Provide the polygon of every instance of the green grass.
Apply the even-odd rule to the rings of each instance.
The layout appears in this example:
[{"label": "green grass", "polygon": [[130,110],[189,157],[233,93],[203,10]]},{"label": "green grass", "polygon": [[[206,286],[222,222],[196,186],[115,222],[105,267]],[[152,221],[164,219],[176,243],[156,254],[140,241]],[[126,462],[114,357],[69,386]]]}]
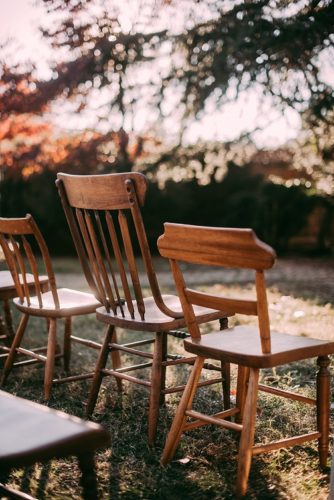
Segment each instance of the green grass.
[{"label": "green grass", "polygon": [[[234,499],[238,444],[236,434],[210,426],[206,426],[184,435],[173,462],[165,469],[160,467],[159,460],[178,400],[178,396],[169,396],[165,407],[161,409],[156,446],[152,450],[147,443],[147,422],[148,394],[145,389],[125,383],[123,398],[118,397],[115,382],[108,377],[103,384],[93,418],[111,431],[112,449],[99,451],[96,456],[99,490],[102,499],[199,499]],[[324,499],[328,497],[329,471],[322,472],[319,468],[316,442],[254,457],[246,499]],[[333,304],[321,300],[321,289],[317,296],[302,298],[296,292],[288,297],[288,284],[282,294],[277,286],[270,289],[272,326],[294,334],[313,335],[330,338],[333,334],[334,315]],[[79,472],[75,459],[68,459],[13,472],[9,484],[21,488],[40,499],[80,499]],[[262,394],[260,400],[257,423],[257,441],[263,442],[313,430],[315,423],[315,413],[312,408],[293,402]],[[298,391],[306,395],[314,395],[316,366],[315,360],[262,371],[262,380],[276,386]],[[83,418],[90,384],[86,381],[55,386],[48,405]],[[42,403],[43,367],[19,368],[10,375],[6,388],[9,392]],[[73,333],[96,340],[102,340],[104,326],[91,316],[87,318],[75,318]],[[72,359],[72,373],[94,368],[97,352],[74,344]],[[212,386],[198,391],[196,408],[214,412],[221,407],[220,387]],[[30,345],[46,342],[45,320],[32,319],[25,341]],[[178,382],[186,376],[185,367],[169,374],[169,382]],[[69,272],[68,262],[58,262],[56,272]],[[171,352],[183,351],[180,343],[172,339]],[[125,333],[126,338],[140,338],[140,333]],[[224,292],[231,293],[240,287],[224,287]],[[61,363],[56,368],[56,373],[62,375]],[[58,333],[61,342],[61,326]]]}]

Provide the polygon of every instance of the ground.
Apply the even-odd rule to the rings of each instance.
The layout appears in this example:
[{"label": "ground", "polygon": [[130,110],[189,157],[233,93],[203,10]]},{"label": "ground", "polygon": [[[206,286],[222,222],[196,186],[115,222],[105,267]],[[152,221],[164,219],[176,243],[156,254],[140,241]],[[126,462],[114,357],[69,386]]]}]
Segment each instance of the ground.
[{"label": "ground", "polygon": [[[101,498],[106,499],[224,499],[234,498],[233,490],[236,470],[237,440],[232,433],[208,426],[186,434],[171,465],[163,470],[159,465],[159,459],[167,432],[178,401],[177,395],[168,397],[166,406],[161,409],[156,446],[152,449],[147,445],[147,391],[125,384],[125,390],[122,398],[117,397],[115,383],[109,379],[103,386],[93,418],[109,429],[112,437],[112,449],[97,453],[97,469]],[[295,334],[329,339],[334,337],[334,258],[279,259],[273,270],[267,273],[272,328]],[[305,445],[258,456],[253,461],[247,498],[256,499],[328,499],[329,470],[322,472],[318,466],[316,442]],[[79,473],[74,458],[41,466],[28,471],[15,471],[10,478],[12,483],[40,499],[79,499],[81,494],[78,484]],[[315,414],[298,404],[263,394],[259,405],[257,428],[257,441],[264,441],[314,429]],[[263,371],[261,379],[280,387],[297,390],[307,395],[314,395],[315,361],[305,362]],[[202,268],[195,270],[188,268],[187,273],[190,282],[228,294],[239,292],[246,296],[252,292],[249,273],[229,271],[225,274],[216,269],[209,273]],[[49,406],[83,417],[89,388],[89,381],[55,386]],[[32,367],[13,371],[5,388],[15,394],[36,401],[42,401],[42,368]],[[55,261],[58,285],[87,290],[87,286],[76,264],[71,260]],[[102,339],[103,326],[92,317],[74,319],[74,329],[80,334],[96,340]],[[74,346],[72,360],[72,372],[77,373],[84,366],[89,369],[94,367],[97,352]],[[220,387],[212,386],[199,391],[197,407],[217,411],[221,402]],[[45,323],[35,319],[31,325],[28,343],[38,343],[45,335]],[[168,266],[159,264],[158,278],[165,292],[171,289],[172,282]],[[185,377],[183,370],[173,371],[169,374],[169,382]],[[170,350],[182,353],[182,344],[174,339]],[[139,338],[141,334],[133,334],[124,336]],[[61,374],[61,364],[56,370]],[[231,323],[242,320],[232,319]]]}]

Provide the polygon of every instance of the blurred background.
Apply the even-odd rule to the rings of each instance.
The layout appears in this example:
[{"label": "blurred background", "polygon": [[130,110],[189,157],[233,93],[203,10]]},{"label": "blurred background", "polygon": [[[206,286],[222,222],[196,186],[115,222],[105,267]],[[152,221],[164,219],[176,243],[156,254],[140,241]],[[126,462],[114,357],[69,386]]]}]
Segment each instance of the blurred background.
[{"label": "blurred background", "polygon": [[12,0],[1,4],[0,33],[0,206],[1,216],[22,216],[29,212],[36,218],[53,254],[71,254],[73,249],[54,183],[58,171],[80,174],[118,172],[133,170],[143,172],[151,182],[144,210],[144,217],[152,249],[165,221],[254,228],[259,236],[283,254],[332,254],[334,245],[334,1],[235,0]]}]

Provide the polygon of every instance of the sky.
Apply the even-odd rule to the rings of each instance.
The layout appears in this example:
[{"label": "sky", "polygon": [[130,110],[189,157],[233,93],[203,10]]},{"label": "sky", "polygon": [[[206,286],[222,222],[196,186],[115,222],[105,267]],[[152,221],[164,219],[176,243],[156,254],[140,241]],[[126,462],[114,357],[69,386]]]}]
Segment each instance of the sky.
[{"label": "sky", "polygon": [[23,61],[27,59],[31,59],[38,64],[40,74],[46,77],[49,75],[47,60],[51,52],[38,30],[38,26],[43,18],[44,12],[43,8],[34,3],[34,0],[0,0],[0,36],[1,42],[9,37],[18,48],[17,53],[17,60]]},{"label": "sky", "polygon": [[[196,120],[189,128],[184,136],[184,140],[191,143],[201,140],[232,140],[242,133],[254,128],[254,124],[264,126],[264,130],[254,134],[253,138],[259,147],[276,147],[297,136],[301,126],[300,114],[292,110],[287,110],[284,115],[277,112],[269,99],[260,107],[259,94],[255,89],[241,95],[236,103],[225,105],[223,110],[217,110],[213,102],[208,101],[206,111],[201,119]],[[15,61],[23,61],[29,59],[36,63],[39,76],[43,78],[48,78],[50,71],[47,60],[51,58],[52,52],[45,40],[43,40],[38,30],[38,26],[45,21],[45,13],[42,7],[37,5],[33,0],[0,0],[0,41],[11,37],[17,47]],[[78,120],[77,114],[66,120],[67,129],[78,129],[83,123],[82,119]],[[334,82],[334,74],[333,69],[324,68],[326,80]],[[87,117],[84,126],[92,127],[96,126],[96,118],[92,115]],[[135,132],[142,132],[143,123],[138,120]]]}]

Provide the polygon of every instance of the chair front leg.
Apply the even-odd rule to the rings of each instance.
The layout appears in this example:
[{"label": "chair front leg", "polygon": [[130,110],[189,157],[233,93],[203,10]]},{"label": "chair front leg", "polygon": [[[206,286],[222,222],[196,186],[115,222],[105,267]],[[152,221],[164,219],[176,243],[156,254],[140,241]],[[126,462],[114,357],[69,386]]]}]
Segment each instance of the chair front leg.
[{"label": "chair front leg", "polygon": [[155,337],[152,368],[151,371],[151,382],[150,395],[149,408],[148,431],[148,441],[151,446],[154,442],[156,434],[159,411],[159,407],[161,399],[161,391],[164,385],[165,371],[165,367],[162,366],[162,363],[166,349],[165,347],[167,332],[157,332]]},{"label": "chair front leg", "polygon": [[249,368],[239,365],[238,366],[237,384],[236,399],[236,407],[239,408],[239,412],[235,418],[236,423],[241,424],[243,419],[245,401],[247,393],[247,388],[249,376]]},{"label": "chair front leg", "polygon": [[162,466],[166,466],[170,462],[174,455],[180,440],[186,420],[185,412],[191,409],[193,400],[196,392],[197,386],[201,373],[205,359],[201,357],[197,357],[179,404],[171,427],[167,438],[160,462]]},{"label": "chair front leg", "polygon": [[329,450],[329,427],[330,405],[330,373],[328,368],[330,361],[328,356],[322,356],[317,358],[317,363],[319,367],[319,370],[317,374],[317,422],[318,430],[321,434],[318,443],[320,465],[323,469],[327,466],[327,462]]},{"label": "chair front leg", "polygon": [[20,347],[25,330],[28,322],[29,316],[28,314],[23,314],[22,316],[16,333],[11,346],[10,351],[6,360],[1,381],[1,385],[4,385],[13,366],[15,360],[16,354],[16,348]]},{"label": "chair front leg", "polygon": [[44,397],[47,401],[50,397],[53,379],[54,366],[55,362],[56,347],[57,343],[57,321],[55,318],[51,318],[50,323],[48,335],[48,341],[46,357],[47,357],[46,362],[45,368],[44,385]]},{"label": "chair front leg", "polygon": [[236,492],[238,497],[245,495],[247,488],[249,474],[251,465],[252,455],[252,450],[254,439],[256,416],[258,386],[259,374],[259,369],[250,368],[250,370],[248,386],[244,409],[243,426],[241,433],[239,448],[237,481],[236,486]]},{"label": "chair front leg", "polygon": [[94,410],[96,403],[100,387],[102,382],[103,376],[102,371],[105,367],[108,359],[109,351],[109,345],[112,340],[115,328],[113,325],[108,325],[106,331],[104,340],[100,350],[95,369],[90,392],[87,404],[86,415],[89,418],[92,414]]}]

